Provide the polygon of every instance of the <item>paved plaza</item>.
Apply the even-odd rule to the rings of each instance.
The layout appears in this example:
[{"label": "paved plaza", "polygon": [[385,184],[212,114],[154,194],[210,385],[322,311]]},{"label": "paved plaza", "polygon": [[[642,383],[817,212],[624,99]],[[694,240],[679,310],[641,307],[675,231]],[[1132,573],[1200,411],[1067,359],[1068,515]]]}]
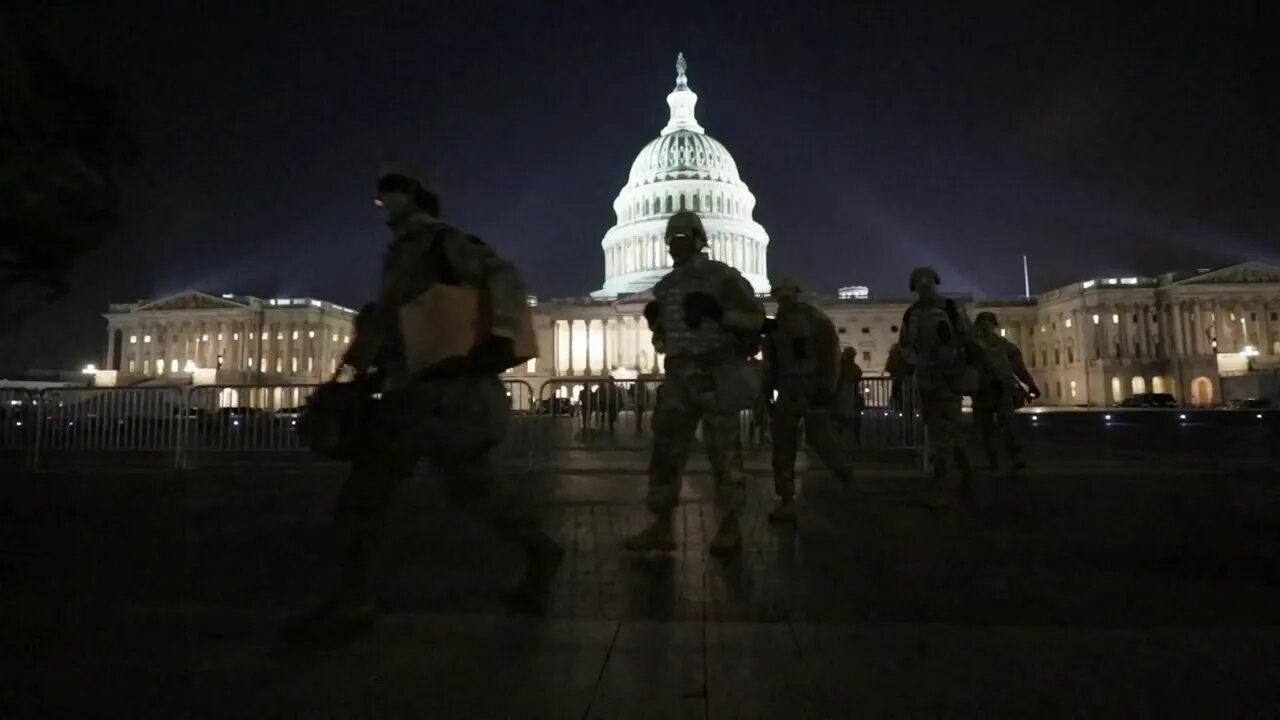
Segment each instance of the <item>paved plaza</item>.
[{"label": "paved plaza", "polygon": [[0,694],[1,717],[812,718],[859,717],[1275,717],[1280,704],[1280,488],[1265,458],[1171,457],[1137,451],[1082,452],[1078,445],[1038,447],[1033,469],[1021,476],[984,473],[974,502],[942,512],[916,506],[920,471],[892,457],[864,463],[859,489],[843,490],[822,470],[806,468],[798,527],[770,527],[768,457],[749,456],[751,494],[741,557],[721,563],[704,549],[715,528],[706,463],[694,462],[677,519],[682,550],[667,558],[629,558],[620,542],[644,523],[644,454],[631,450],[562,452],[550,471],[510,476],[506,485],[540,508],[544,524],[569,550],[543,618],[511,614],[496,596],[519,573],[519,557],[444,503],[429,477],[419,479],[401,497],[377,574],[387,617],[370,635],[343,645],[306,651],[282,647],[274,634],[281,621],[314,601],[335,578],[328,509],[341,479],[340,467],[276,464],[175,472],[90,471],[3,476],[0,565],[3,576]]}]

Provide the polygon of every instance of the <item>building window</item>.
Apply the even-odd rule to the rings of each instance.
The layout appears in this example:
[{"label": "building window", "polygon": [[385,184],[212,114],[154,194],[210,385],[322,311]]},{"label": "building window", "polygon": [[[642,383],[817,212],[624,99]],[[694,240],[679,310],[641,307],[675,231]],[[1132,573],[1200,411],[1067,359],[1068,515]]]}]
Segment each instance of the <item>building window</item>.
[{"label": "building window", "polygon": [[1118,359],[1121,355],[1121,345],[1117,342],[1114,347],[1114,357]]},{"label": "building window", "polygon": [[1058,399],[1062,399],[1062,390],[1060,381],[1055,381],[1055,394]]},{"label": "building window", "polygon": [[526,372],[531,374],[536,372],[537,362],[537,358],[531,358],[526,364]]},{"label": "building window", "polygon": [[864,363],[871,363],[871,351],[863,351],[862,355]]},{"label": "building window", "polygon": [[233,341],[239,341],[240,339],[240,335],[237,331],[237,333],[233,333]]},{"label": "building window", "polygon": [[307,361],[307,372],[310,373],[314,371],[313,364],[313,358],[308,356]]},{"label": "building window", "polygon": [[276,360],[275,369],[276,373],[281,373],[283,366],[283,357],[277,357]]},{"label": "building window", "polygon": [[208,342],[209,337],[208,334],[203,334],[201,338],[202,343],[203,342]]},{"label": "building window", "polygon": [[1094,325],[1098,325],[1100,321],[1100,318],[1098,314],[1093,314],[1092,316],[1092,320]]},{"label": "building window", "polygon": [[291,363],[290,365],[291,369],[291,373],[298,373],[298,357],[294,355],[291,359]]},{"label": "building window", "polygon": [[333,343],[337,343],[339,339],[339,335],[335,332],[332,336],[332,341]]},{"label": "building window", "polygon": [[343,339],[344,344],[349,344],[350,342],[350,337],[348,336],[344,336]]},{"label": "building window", "polygon": [[277,333],[276,339],[279,340],[283,340],[284,338],[284,333],[281,331]]},{"label": "building window", "polygon": [[291,340],[295,340],[299,339],[299,331],[295,330],[293,330],[291,336]]},{"label": "building window", "polygon": [[179,369],[179,361],[176,359],[170,359],[170,372],[177,373]]},{"label": "building window", "polygon": [[149,335],[145,335],[144,338],[144,343],[148,343],[152,342],[152,337]]},{"label": "building window", "polygon": [[1069,329],[1073,327],[1073,319],[1071,318],[1066,318],[1065,322],[1065,326],[1068,330]]},{"label": "building window", "polygon": [[337,360],[335,358],[330,360],[330,373],[336,373],[336,367]]},{"label": "building window", "polygon": [[1257,320],[1257,316],[1256,312],[1251,312],[1250,315],[1250,321],[1252,322],[1256,322]]},{"label": "building window", "polygon": [[846,328],[844,327],[839,327],[837,330],[839,334],[844,335],[842,334],[846,334]]},{"label": "building window", "polygon": [[1067,352],[1068,364],[1074,364],[1074,354],[1073,347],[1067,346]]},{"label": "building window", "polygon": [[1276,321],[1280,319],[1280,315],[1276,312],[1271,312],[1270,315],[1270,320],[1272,321]]},{"label": "building window", "polygon": [[130,344],[136,344],[138,339],[136,335],[131,335],[130,338]]},{"label": "building window", "polygon": [[1054,353],[1054,364],[1060,367],[1061,363],[1060,350],[1055,348]]},{"label": "building window", "polygon": [[260,372],[266,373],[268,369],[268,362],[265,357],[260,360]]},{"label": "building window", "polygon": [[1077,382],[1073,380],[1069,382],[1069,386],[1071,398],[1074,399],[1077,397]]},{"label": "building window", "polygon": [[163,374],[164,372],[165,362],[163,358],[161,358],[156,360],[156,374]]},{"label": "building window", "polygon": [[1135,342],[1134,347],[1134,358],[1141,358],[1142,356],[1141,346],[1140,342]]},{"label": "building window", "polygon": [[222,333],[218,333],[216,338],[219,342],[223,341],[223,335]]},{"label": "building window", "polygon": [[861,329],[861,333],[864,334],[870,334],[870,330],[871,331],[869,327],[862,327]]},{"label": "building window", "polygon": [[1000,335],[1001,337],[1005,337],[1007,336],[1007,332],[1005,328],[1001,328],[1000,331]]},{"label": "building window", "polygon": [[1042,325],[1040,327],[1040,331],[1042,334],[1046,332],[1046,326]]},{"label": "building window", "polygon": [[255,334],[256,333],[253,332],[249,333],[249,338],[250,340],[254,340],[255,338]]},{"label": "building window", "polygon": [[1048,354],[1047,350],[1041,350],[1041,361],[1043,366],[1048,367]]},{"label": "building window", "polygon": [[316,335],[315,330],[310,330],[308,336],[310,339],[314,339]]},{"label": "building window", "polygon": [[892,326],[891,327],[891,332],[895,334],[899,332],[899,326],[895,325],[894,325]]},{"label": "building window", "polygon": [[1139,320],[1138,316],[1139,315],[1135,314],[1133,316],[1133,322],[1136,324]]},{"label": "building window", "polygon": [[130,359],[128,362],[128,372],[133,373],[135,370],[136,365],[134,360]]},{"label": "building window", "polygon": [[1113,324],[1118,324],[1119,322],[1119,315],[1117,314],[1113,314],[1112,318]]},{"label": "building window", "polygon": [[246,364],[249,369],[251,369],[255,367],[254,360],[252,357],[249,357]]}]

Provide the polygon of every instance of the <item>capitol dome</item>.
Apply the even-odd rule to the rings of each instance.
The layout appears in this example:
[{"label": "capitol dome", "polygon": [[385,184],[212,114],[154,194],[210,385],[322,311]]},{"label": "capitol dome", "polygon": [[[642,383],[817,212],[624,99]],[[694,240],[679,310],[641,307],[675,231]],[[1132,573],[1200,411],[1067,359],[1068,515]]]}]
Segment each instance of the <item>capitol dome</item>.
[{"label": "capitol dome", "polygon": [[676,88],[666,97],[672,116],[660,136],[646,145],[633,162],[628,180],[613,204],[618,223],[607,232],[601,244],[605,257],[605,285],[595,296],[612,297],[646,291],[671,269],[664,239],[666,221],[674,212],[686,209],[699,213],[707,232],[710,256],[737,268],[760,295],[768,292],[766,257],[769,239],[765,229],[752,219],[756,199],[740,177],[735,160],[723,144],[706,134],[695,118],[696,94],[689,88],[683,54],[678,56]]}]

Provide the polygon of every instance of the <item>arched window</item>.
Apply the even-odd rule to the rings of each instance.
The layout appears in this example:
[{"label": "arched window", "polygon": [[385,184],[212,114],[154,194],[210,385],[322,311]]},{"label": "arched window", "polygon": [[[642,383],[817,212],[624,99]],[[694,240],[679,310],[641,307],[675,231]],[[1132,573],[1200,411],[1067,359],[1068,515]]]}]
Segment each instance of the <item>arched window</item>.
[{"label": "arched window", "polygon": [[693,209],[695,212],[701,210],[701,196],[696,193],[693,197]]},{"label": "arched window", "polygon": [[665,212],[670,213],[674,213],[673,206],[673,198],[669,193],[666,197]]},{"label": "arched window", "polygon": [[643,211],[645,215],[650,214],[650,200],[647,198],[645,198],[643,206]]},{"label": "arched window", "polygon": [[682,211],[686,210],[686,195],[682,192],[679,197],[679,209]]},{"label": "arched window", "polygon": [[723,199],[723,195],[717,195],[716,198],[715,208],[717,213],[723,213],[724,207]]}]

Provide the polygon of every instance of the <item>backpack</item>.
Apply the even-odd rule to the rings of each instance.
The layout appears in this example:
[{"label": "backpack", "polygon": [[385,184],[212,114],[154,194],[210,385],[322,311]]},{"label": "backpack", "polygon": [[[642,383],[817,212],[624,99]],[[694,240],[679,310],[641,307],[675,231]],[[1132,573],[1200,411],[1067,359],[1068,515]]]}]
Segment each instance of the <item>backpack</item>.
[{"label": "backpack", "polygon": [[[933,333],[923,332],[922,336],[933,341],[929,346],[915,348],[918,352],[922,351],[936,358],[940,354],[944,356],[939,364],[943,374],[951,377],[950,385],[954,391],[964,395],[971,395],[977,391],[979,382],[979,368],[983,366],[983,351],[972,342],[964,342],[957,336],[960,325],[959,311],[954,299],[946,298],[943,310],[949,324],[951,337],[947,338],[935,337]],[[902,327],[906,329],[913,312],[916,308],[912,306],[903,314]]]},{"label": "backpack", "polygon": [[[444,248],[444,236],[451,228],[442,228],[431,238],[429,250],[432,260],[440,275],[439,283],[401,308],[401,327],[413,324],[418,328],[412,342],[406,337],[406,354],[414,356],[410,362],[411,370],[427,376],[464,370],[478,374],[497,374],[523,364],[538,356],[537,340],[524,282],[516,266],[495,254],[489,263],[508,280],[497,289],[504,295],[496,298],[492,286],[470,287],[460,282]],[[465,235],[469,242],[491,249],[474,235]],[[499,308],[510,315],[499,320],[496,313]]]}]

